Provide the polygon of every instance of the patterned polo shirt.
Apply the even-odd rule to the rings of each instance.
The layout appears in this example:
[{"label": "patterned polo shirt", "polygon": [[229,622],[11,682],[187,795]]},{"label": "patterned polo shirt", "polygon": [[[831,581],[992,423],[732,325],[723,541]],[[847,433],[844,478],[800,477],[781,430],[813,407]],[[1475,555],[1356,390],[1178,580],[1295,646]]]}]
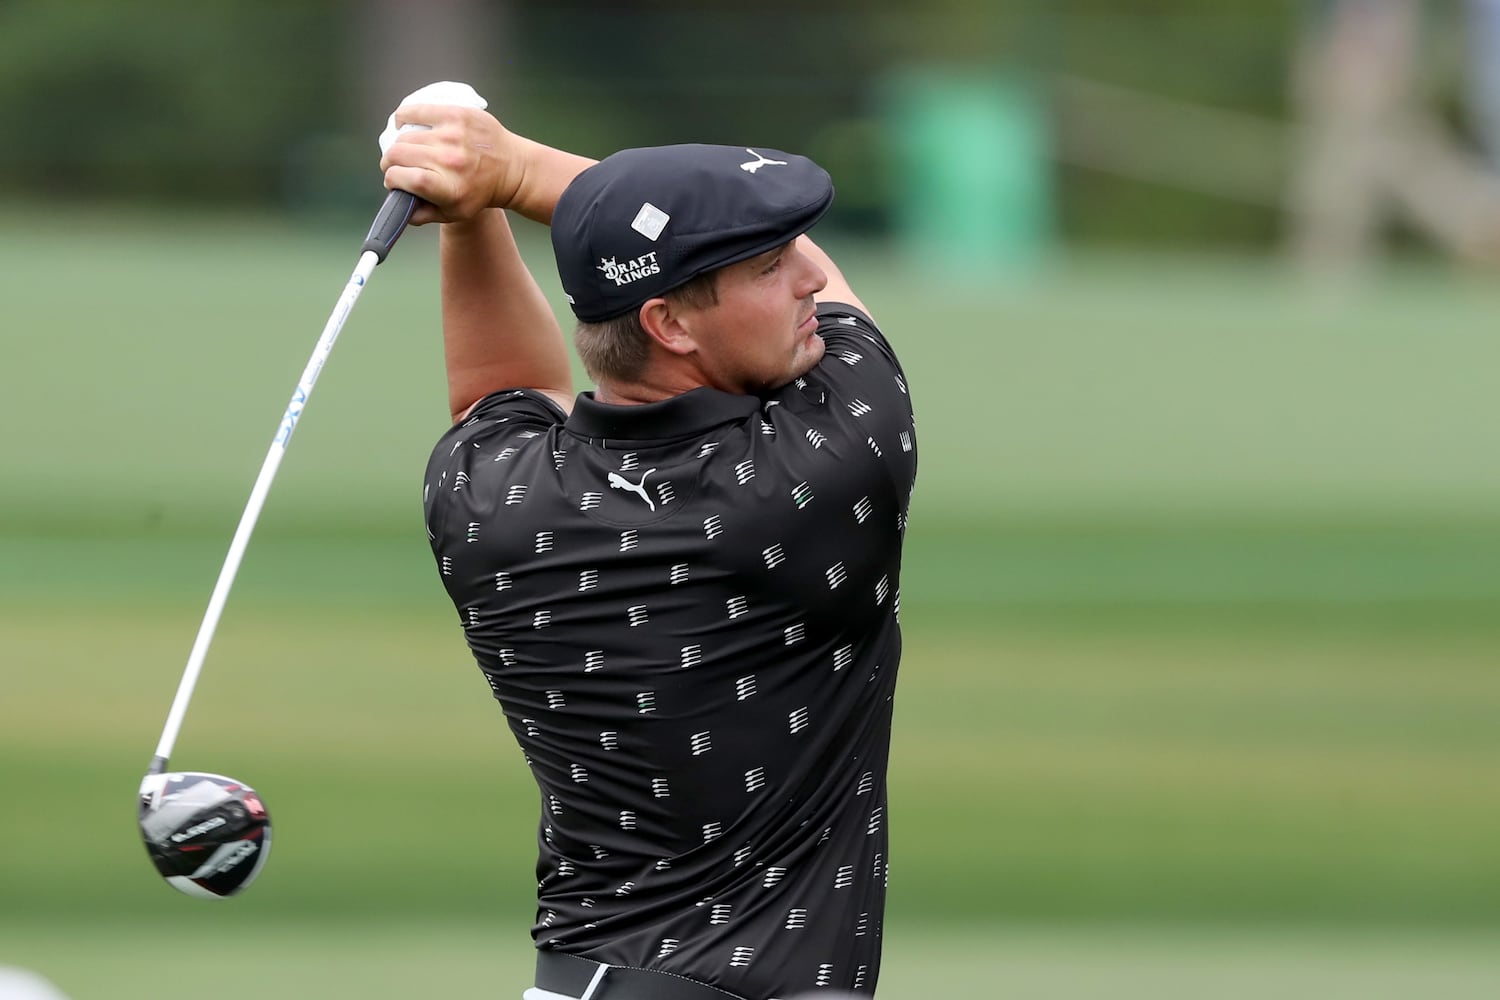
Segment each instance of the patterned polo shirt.
[{"label": "patterned polo shirt", "polygon": [[825,304],[818,310],[826,357],[802,379],[757,397],[702,388],[649,405],[608,406],[583,393],[570,417],[536,391],[492,393],[440,440],[426,471],[425,508],[433,552],[472,651],[509,723],[541,792],[535,945],[618,965],[666,971],[758,1000],[823,987],[873,993],[878,972],[887,871],[886,778],[893,695],[900,655],[900,559],[916,465],[912,409],[903,373],[887,341],[866,316],[849,306]]}]

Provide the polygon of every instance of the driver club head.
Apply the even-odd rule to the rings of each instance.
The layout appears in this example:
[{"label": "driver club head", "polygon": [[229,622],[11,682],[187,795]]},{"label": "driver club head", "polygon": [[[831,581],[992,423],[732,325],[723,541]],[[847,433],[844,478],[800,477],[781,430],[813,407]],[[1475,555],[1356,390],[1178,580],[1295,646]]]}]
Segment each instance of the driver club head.
[{"label": "driver club head", "polygon": [[138,818],[143,840],[153,864],[169,885],[190,896],[212,899],[231,897],[250,885],[264,866],[272,840],[269,813],[254,788],[226,776],[201,772],[170,772],[148,775],[142,781],[138,803]]}]

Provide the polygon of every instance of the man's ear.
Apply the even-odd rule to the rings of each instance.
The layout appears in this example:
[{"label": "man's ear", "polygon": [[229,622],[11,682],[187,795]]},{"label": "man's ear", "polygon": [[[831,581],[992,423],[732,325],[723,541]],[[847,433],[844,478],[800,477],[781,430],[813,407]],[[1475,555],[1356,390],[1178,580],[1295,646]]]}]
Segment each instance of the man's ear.
[{"label": "man's ear", "polygon": [[682,355],[693,353],[698,348],[692,330],[693,324],[688,311],[662,297],[655,297],[642,304],[638,313],[641,326],[650,338],[672,354]]}]

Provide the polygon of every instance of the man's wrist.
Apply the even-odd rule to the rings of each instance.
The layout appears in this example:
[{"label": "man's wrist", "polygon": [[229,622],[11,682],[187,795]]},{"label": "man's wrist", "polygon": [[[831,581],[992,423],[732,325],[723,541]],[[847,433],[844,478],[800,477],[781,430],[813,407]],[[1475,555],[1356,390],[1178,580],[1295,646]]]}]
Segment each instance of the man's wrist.
[{"label": "man's wrist", "polygon": [[596,161],[516,135],[511,156],[507,158],[506,176],[497,181],[496,202],[530,220],[549,225],[559,197],[577,175]]},{"label": "man's wrist", "polygon": [[515,135],[506,162],[506,169],[498,180],[495,204],[529,218],[534,218],[538,207],[535,203],[537,199],[535,179],[538,173],[537,162],[544,148],[541,144],[522,136]]},{"label": "man's wrist", "polygon": [[521,180],[525,173],[524,157],[528,155],[529,142],[521,136],[511,132],[497,122],[498,132],[489,153],[499,166],[495,174],[488,204],[491,208],[504,209],[513,208]]}]

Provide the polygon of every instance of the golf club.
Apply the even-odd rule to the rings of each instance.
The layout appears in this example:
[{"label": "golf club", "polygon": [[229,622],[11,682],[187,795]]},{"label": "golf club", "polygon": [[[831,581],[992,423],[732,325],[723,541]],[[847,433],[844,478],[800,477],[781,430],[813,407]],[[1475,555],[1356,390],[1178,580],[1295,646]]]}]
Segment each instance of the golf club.
[{"label": "golf club", "polygon": [[404,230],[418,199],[409,193],[395,189],[388,194],[362,246],[360,258],[322,332],[280,422],[237,527],[191,651],[157,747],[138,793],[138,820],[148,855],[166,882],[184,893],[204,898],[223,898],[236,894],[252,882],[265,863],[271,840],[270,814],[252,787],[229,777],[202,772],[168,772],[168,762],[210,644],[246,548],[274,478],[312,390],[342,328],[376,266],[383,261]]}]

